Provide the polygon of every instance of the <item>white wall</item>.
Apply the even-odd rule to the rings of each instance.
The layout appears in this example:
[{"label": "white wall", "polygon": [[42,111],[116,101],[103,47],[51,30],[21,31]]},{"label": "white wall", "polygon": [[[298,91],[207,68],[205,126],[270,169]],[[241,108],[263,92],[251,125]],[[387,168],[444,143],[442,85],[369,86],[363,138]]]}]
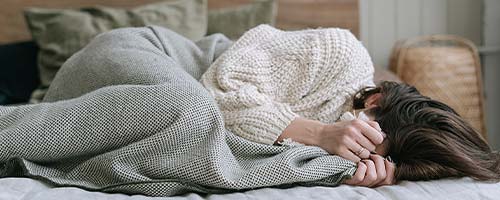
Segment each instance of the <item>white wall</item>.
[{"label": "white wall", "polygon": [[486,50],[483,54],[483,64],[485,84],[487,108],[487,125],[489,140],[491,145],[498,150],[500,150],[500,0],[485,0],[484,5],[484,46]]},{"label": "white wall", "polygon": [[371,54],[375,64],[382,67],[386,67],[388,63],[388,59],[394,42],[398,40],[422,35],[439,34],[453,34],[463,36],[473,41],[477,45],[481,45],[482,4],[482,0],[359,0],[360,4],[360,33],[361,39]]},{"label": "white wall", "polygon": [[[438,34],[453,34],[462,36],[472,41],[478,46],[500,45],[500,0],[359,0],[360,10],[360,38],[370,53],[375,65],[387,68],[392,47],[397,40],[423,35]],[[495,149],[500,149],[500,59],[497,53],[483,54],[483,66],[487,112],[487,127],[490,143]]]}]

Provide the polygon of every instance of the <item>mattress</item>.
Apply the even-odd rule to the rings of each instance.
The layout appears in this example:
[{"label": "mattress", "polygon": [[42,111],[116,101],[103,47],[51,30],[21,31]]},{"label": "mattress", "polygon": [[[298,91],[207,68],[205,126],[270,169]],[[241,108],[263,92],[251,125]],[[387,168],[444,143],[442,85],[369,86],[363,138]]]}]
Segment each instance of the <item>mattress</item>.
[{"label": "mattress", "polygon": [[27,178],[4,178],[0,180],[0,200],[27,200],[34,199],[38,200],[81,199],[104,200],[152,200],[175,199],[201,200],[204,199],[215,200],[238,199],[327,199],[331,200],[342,199],[368,199],[372,200],[387,199],[401,199],[410,200],[439,199],[468,200],[473,199],[496,200],[500,199],[500,183],[487,183],[474,181],[470,178],[452,179],[445,179],[433,181],[423,181],[415,182],[403,181],[396,185],[371,188],[342,185],[338,187],[295,187],[286,189],[268,188],[225,194],[202,195],[193,193],[182,196],[172,197],[149,197],[140,195],[111,194],[99,192],[93,192],[73,187],[59,187],[55,188],[40,181]]}]

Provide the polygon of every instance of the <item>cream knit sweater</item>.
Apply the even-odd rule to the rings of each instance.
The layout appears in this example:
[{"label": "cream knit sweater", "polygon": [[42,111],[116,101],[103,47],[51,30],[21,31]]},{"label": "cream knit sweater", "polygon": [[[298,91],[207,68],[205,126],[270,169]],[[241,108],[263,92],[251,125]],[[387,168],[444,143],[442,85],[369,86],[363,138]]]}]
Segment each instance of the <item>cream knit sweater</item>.
[{"label": "cream knit sweater", "polygon": [[261,25],[248,31],[212,64],[201,78],[201,82],[215,98],[224,116],[226,128],[235,134],[252,141],[267,144],[272,144],[293,119],[299,116],[320,121],[326,123],[332,123],[338,120],[341,114],[351,108],[354,93],[364,87],[373,85],[373,65],[367,51],[357,39],[347,30],[334,28],[294,31],[282,31],[267,25]]}]

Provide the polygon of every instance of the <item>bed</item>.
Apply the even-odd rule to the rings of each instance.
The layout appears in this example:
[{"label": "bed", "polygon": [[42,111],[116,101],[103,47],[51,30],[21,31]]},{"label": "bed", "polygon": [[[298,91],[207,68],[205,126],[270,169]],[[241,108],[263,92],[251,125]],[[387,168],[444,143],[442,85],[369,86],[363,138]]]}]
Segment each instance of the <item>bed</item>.
[{"label": "bed", "polygon": [[336,187],[305,187],[299,186],[287,189],[267,188],[227,194],[219,194],[203,195],[192,193],[186,195],[175,197],[150,197],[139,195],[112,194],[87,191],[79,188],[71,187],[54,188],[42,182],[36,180],[25,178],[7,178],[5,179],[0,179],[0,199],[18,200],[25,199],[50,200],[51,199],[66,199],[123,200],[127,199],[142,200],[179,199],[188,199],[192,200],[209,199],[215,200],[232,199],[326,199],[332,200],[337,199],[370,199],[374,200],[393,199],[410,200],[433,199],[448,199],[452,200],[471,199],[477,199],[492,200],[497,199],[500,195],[500,183],[492,184],[477,182],[468,178],[456,179],[447,179],[425,182],[426,181],[414,182],[405,181],[393,186],[384,186],[372,189],[364,187],[356,187],[344,185]]},{"label": "bed", "polygon": [[[264,188],[225,194],[212,194],[208,195],[192,193],[176,197],[149,197],[141,195],[112,194],[85,190],[74,187],[54,187],[37,179],[18,177],[0,179],[0,199],[498,199],[500,195],[500,183],[490,183],[478,182],[467,178],[412,182],[404,181],[392,186],[385,186],[376,188],[356,187],[344,185],[336,187],[309,187],[299,186],[284,188]],[[305,0],[279,1],[277,21],[276,26],[287,29],[296,29],[321,26],[339,26],[350,29],[357,34],[357,1],[353,0],[318,1],[317,4],[306,4]],[[30,38],[20,14],[21,9],[28,6],[59,7],[77,7],[103,3],[109,6],[131,7],[146,1],[122,1],[118,0],[110,1],[60,1],[56,0],[39,2],[34,1],[26,2],[22,1],[8,0],[0,12],[0,26],[10,26],[10,29],[5,29],[0,35],[0,42],[5,43],[29,40]],[[213,0],[209,2],[209,7],[213,9],[244,4],[250,2],[245,0],[231,1],[219,1]],[[376,72],[376,80],[397,80],[396,76],[385,70],[379,68]],[[302,19],[315,16],[321,16],[314,20],[308,21]],[[334,8],[334,12],[324,12],[330,8]],[[345,18],[349,20],[335,20]],[[297,14],[298,9],[302,12]],[[4,19],[14,19],[8,21]],[[333,20],[324,20],[329,18]]]}]

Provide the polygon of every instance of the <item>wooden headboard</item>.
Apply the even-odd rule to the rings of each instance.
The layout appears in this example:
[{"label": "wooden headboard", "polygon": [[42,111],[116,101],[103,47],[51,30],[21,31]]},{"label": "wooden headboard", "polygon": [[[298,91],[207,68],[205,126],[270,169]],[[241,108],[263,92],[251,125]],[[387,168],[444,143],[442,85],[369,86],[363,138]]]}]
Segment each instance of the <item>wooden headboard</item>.
[{"label": "wooden headboard", "polygon": [[[349,29],[357,36],[359,32],[358,0],[278,0],[278,6],[277,27],[284,29],[291,30],[320,27],[340,27]],[[97,5],[127,8],[158,1],[160,0],[2,0],[2,6],[0,6],[0,44],[13,42],[30,40],[31,36],[24,21],[22,10],[27,7],[66,8],[74,8]],[[253,0],[208,0],[209,9],[235,6],[251,2]]]}]

